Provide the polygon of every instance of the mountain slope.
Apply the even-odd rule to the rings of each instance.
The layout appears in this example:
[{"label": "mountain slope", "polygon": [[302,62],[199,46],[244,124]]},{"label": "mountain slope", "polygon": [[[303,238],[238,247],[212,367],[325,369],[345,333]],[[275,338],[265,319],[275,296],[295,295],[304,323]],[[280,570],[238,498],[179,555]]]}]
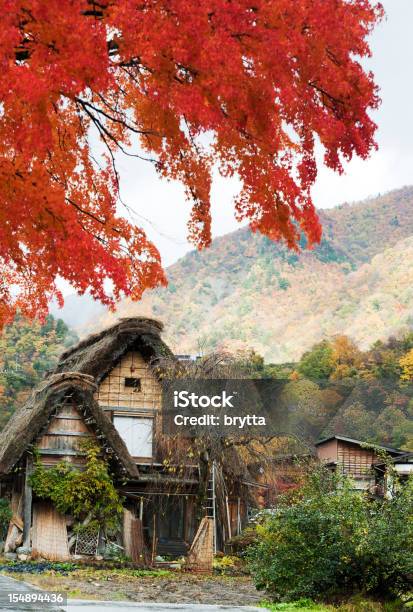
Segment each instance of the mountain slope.
[{"label": "mountain slope", "polygon": [[[351,205],[346,204],[320,213],[324,231],[323,242],[313,251],[303,250],[299,255],[244,228],[215,240],[210,249],[203,252],[191,252],[168,269],[169,287],[147,293],[141,303],[135,304],[125,300],[114,317],[147,314],[163,319],[166,329],[166,338],[174,349],[180,352],[196,352],[198,348],[211,349],[224,343],[231,348],[251,346],[271,361],[285,361],[297,359],[307,348],[322,338],[339,333],[347,333],[363,347],[380,338],[385,338],[413,321],[413,238],[413,187],[407,187],[373,199]],[[105,325],[112,316],[107,315],[100,321]]]}]

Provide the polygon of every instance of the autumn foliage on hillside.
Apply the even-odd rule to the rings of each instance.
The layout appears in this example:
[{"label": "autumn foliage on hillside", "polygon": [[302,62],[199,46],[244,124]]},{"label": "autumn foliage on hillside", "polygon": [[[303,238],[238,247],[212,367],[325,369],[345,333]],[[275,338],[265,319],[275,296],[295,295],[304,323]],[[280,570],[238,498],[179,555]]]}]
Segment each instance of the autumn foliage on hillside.
[{"label": "autumn foliage on hillside", "polygon": [[[318,418],[331,417],[322,435],[342,434],[368,442],[398,447],[409,451],[413,449],[413,334],[411,331],[397,337],[391,337],[385,342],[377,341],[368,351],[361,351],[349,337],[339,335],[329,341],[325,340],[313,346],[292,369],[295,379],[306,379],[307,385],[304,390],[307,400],[314,407],[320,399],[323,409],[319,411]],[[288,365],[283,374],[288,373]]]},{"label": "autumn foliage on hillside", "polygon": [[33,388],[38,385],[46,373],[56,365],[60,353],[78,340],[76,334],[60,319],[56,319],[49,314],[43,324],[38,321],[29,321],[18,315],[11,324],[5,326],[0,336],[0,429],[4,426],[8,419],[15,410],[25,403]]},{"label": "autumn foliage on hillside", "polygon": [[[217,166],[224,176],[239,175],[242,187],[235,203],[237,219],[250,221],[251,228],[295,247],[302,231],[310,244],[319,241],[321,229],[309,193],[316,176],[314,148],[317,137],[324,148],[326,165],[341,172],[341,158],[366,157],[374,146],[375,126],[367,113],[379,104],[373,76],[365,72],[358,61],[370,53],[366,37],[382,15],[382,7],[367,0],[258,0],[254,1],[200,0],[195,3],[184,0],[143,1],[129,0],[0,0],[1,29],[0,136],[0,323],[10,318],[17,307],[29,315],[46,310],[48,298],[59,295],[55,282],[60,275],[82,293],[89,290],[94,297],[110,305],[123,294],[139,300],[143,290],[165,282],[158,251],[142,230],[118,214],[119,180],[115,162],[119,151],[149,160],[162,177],[181,181],[192,204],[188,236],[199,249],[210,244],[210,189],[212,168]],[[105,154],[92,145],[98,135]]]},{"label": "autumn foliage on hillside", "polygon": [[298,440],[312,442],[333,435],[344,435],[367,443],[385,445],[413,452],[413,332],[409,331],[396,337],[391,337],[385,342],[377,341],[368,350],[362,351],[348,336],[340,335],[317,343],[295,363],[276,364],[268,363],[255,351],[244,351],[239,353],[252,378],[278,379],[281,391],[272,395],[274,413],[278,419],[280,414],[288,415],[288,421],[283,422],[286,431],[293,432]]}]

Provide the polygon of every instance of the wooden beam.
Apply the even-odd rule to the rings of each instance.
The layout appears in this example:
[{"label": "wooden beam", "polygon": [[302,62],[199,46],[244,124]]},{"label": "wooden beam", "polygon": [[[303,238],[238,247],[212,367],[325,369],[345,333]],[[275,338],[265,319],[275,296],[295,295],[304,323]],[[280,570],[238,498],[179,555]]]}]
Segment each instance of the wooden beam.
[{"label": "wooden beam", "polygon": [[159,411],[158,407],[151,408],[137,407],[129,407],[117,405],[118,406],[104,406],[100,405],[104,412],[114,412],[118,415],[128,415],[141,416],[139,415],[148,416],[146,415],[152,416]]},{"label": "wooden beam", "polygon": [[[80,463],[70,462],[70,466],[74,468],[81,470],[79,471],[84,471],[86,467],[85,463]],[[42,466],[45,467],[52,468],[56,466],[56,462],[51,463],[47,462],[42,462]]]},{"label": "wooden beam", "polygon": [[78,451],[71,449],[53,449],[39,448],[38,450],[39,454],[44,455],[54,455],[67,456],[71,455],[76,456],[84,456],[87,454],[86,453]]},{"label": "wooden beam", "polygon": [[30,539],[32,516],[32,488],[30,482],[30,478],[33,468],[33,462],[32,457],[28,454],[26,461],[25,483],[24,490],[23,524],[23,546],[29,549],[31,544]]},{"label": "wooden beam", "polygon": [[59,431],[45,433],[44,436],[66,436],[85,437],[93,437],[92,434],[84,432],[75,432],[71,431],[57,430]]}]

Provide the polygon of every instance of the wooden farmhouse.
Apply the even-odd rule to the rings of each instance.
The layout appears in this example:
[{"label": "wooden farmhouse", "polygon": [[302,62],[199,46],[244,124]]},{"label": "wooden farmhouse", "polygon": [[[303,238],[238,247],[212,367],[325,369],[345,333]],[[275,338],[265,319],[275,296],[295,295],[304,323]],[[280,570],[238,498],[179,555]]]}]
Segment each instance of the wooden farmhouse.
[{"label": "wooden farmhouse", "polygon": [[[27,403],[14,414],[0,435],[0,475],[1,497],[10,498],[13,515],[5,542],[5,551],[52,559],[63,559],[88,555],[104,555],[109,544],[134,561],[151,561],[159,555],[174,557],[189,554],[194,563],[199,562],[199,553],[211,564],[213,547],[222,547],[224,542],[239,532],[247,517],[246,486],[254,487],[254,482],[228,487],[223,516],[215,511],[212,490],[201,509],[198,504],[199,466],[189,455],[184,466],[174,470],[170,461],[165,465],[165,448],[159,445],[157,436],[161,423],[161,385],[154,366],[162,359],[174,357],[161,338],[162,324],[154,320],[143,318],[128,318],[99,333],[89,337],[64,353],[55,369],[33,393]],[[36,498],[30,480],[34,458],[48,468],[63,461],[80,470],[86,465],[82,444],[88,438],[95,441],[108,461],[117,488],[122,494],[124,502],[123,529],[111,543],[97,530],[90,532],[86,529],[76,535],[71,517],[58,514],[50,502]],[[257,492],[263,488],[256,484]]]},{"label": "wooden farmhouse", "polygon": [[379,473],[378,466],[383,464],[383,453],[390,458],[398,465],[398,459],[405,456],[405,451],[385,446],[369,445],[363,441],[339,435],[335,435],[324,439],[316,443],[316,452],[318,459],[328,467],[331,471],[338,471],[352,478],[355,489],[369,491],[373,493],[377,485],[377,478]]}]

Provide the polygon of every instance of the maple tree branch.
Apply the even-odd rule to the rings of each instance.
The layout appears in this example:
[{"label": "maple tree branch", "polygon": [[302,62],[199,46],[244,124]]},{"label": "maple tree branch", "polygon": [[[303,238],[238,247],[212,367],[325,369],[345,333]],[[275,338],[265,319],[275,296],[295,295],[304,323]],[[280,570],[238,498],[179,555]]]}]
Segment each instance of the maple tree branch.
[{"label": "maple tree branch", "polygon": [[92,213],[84,209],[68,196],[65,196],[65,201],[66,201],[80,212],[103,226],[107,225],[107,221],[105,220],[100,219]]},{"label": "maple tree branch", "polygon": [[332,106],[327,105],[323,99],[323,104],[338,114],[340,113],[339,109],[341,108],[344,109],[346,105],[344,100],[335,97],[324,89],[311,80],[308,85],[332,102]]},{"label": "maple tree branch", "polygon": [[[76,97],[75,101],[84,111],[89,117],[97,129],[100,135],[105,134],[109,140],[113,142],[116,147],[126,156],[138,158],[144,161],[148,161],[158,166],[159,166],[159,161],[153,158],[148,158],[135,153],[130,153],[124,148],[116,137],[115,137],[92,111],[93,110],[100,111],[89,103],[85,103],[85,101]],[[138,133],[143,136],[147,136],[151,133],[142,131]],[[106,145],[110,148],[108,143],[104,140]]]},{"label": "maple tree branch", "polygon": [[188,133],[191,143],[195,150],[198,155],[199,156],[200,156],[200,152],[197,144],[194,139],[192,135],[190,126],[186,116],[184,115],[183,114],[183,118],[188,131]]},{"label": "maple tree branch", "polygon": [[328,48],[326,48],[326,52],[331,61],[338,67],[342,65],[340,61],[339,61],[334,53]]},{"label": "maple tree branch", "polygon": [[[113,113],[118,114],[122,114],[122,111],[115,107],[115,108],[110,104],[100,92],[96,92],[96,94],[100,101]],[[125,95],[125,91],[119,87],[119,91],[120,91],[122,95]],[[117,107],[117,102],[116,105]]]},{"label": "maple tree branch", "polygon": [[155,132],[151,131],[140,130],[134,127],[128,123],[125,119],[121,118],[117,118],[112,116],[107,113],[102,109],[83,99],[75,96],[75,101],[79,103],[84,108],[86,106],[103,116],[114,123],[119,124],[123,126],[127,129],[137,134],[142,135],[159,135]]},{"label": "maple tree branch", "polygon": [[[103,237],[96,234],[88,228],[78,219],[78,223],[83,230],[89,235],[96,240],[105,247],[109,247],[109,241]],[[118,249],[128,258],[133,269],[137,270],[137,263],[139,261],[130,250],[129,248],[122,246],[122,244],[118,244]],[[113,227],[114,231],[119,233],[119,230]]]},{"label": "maple tree branch", "polygon": [[92,8],[85,10],[81,12],[82,15],[87,16],[94,17],[97,19],[103,19],[105,14],[105,10],[109,7],[110,3],[106,2],[102,3],[95,0],[87,0],[87,2]]},{"label": "maple tree branch", "polygon": [[[116,167],[115,160],[113,153],[106,140],[102,135],[105,145],[108,149],[111,160],[112,166],[114,173],[118,190],[120,185],[119,176],[118,172]],[[78,119],[83,138],[84,137],[88,144],[90,150],[90,146],[87,131],[83,123],[83,119],[82,114],[78,112],[76,115]],[[98,168],[102,169],[102,165],[90,151],[90,156],[92,160]],[[95,193],[98,193],[98,189],[93,180],[93,184]]]},{"label": "maple tree branch", "polygon": [[149,74],[153,74],[154,70],[148,66],[142,63],[142,59],[138,56],[136,57],[130,58],[129,60],[120,62],[117,65],[118,67],[123,68],[137,68],[137,69],[141,68],[140,73],[143,70],[149,73]]},{"label": "maple tree branch", "polygon": [[65,238],[67,238],[68,234],[66,226],[64,223],[64,219],[60,216],[57,216],[50,208],[46,207],[45,206],[45,211],[51,216],[56,223],[59,223],[62,229]]}]

